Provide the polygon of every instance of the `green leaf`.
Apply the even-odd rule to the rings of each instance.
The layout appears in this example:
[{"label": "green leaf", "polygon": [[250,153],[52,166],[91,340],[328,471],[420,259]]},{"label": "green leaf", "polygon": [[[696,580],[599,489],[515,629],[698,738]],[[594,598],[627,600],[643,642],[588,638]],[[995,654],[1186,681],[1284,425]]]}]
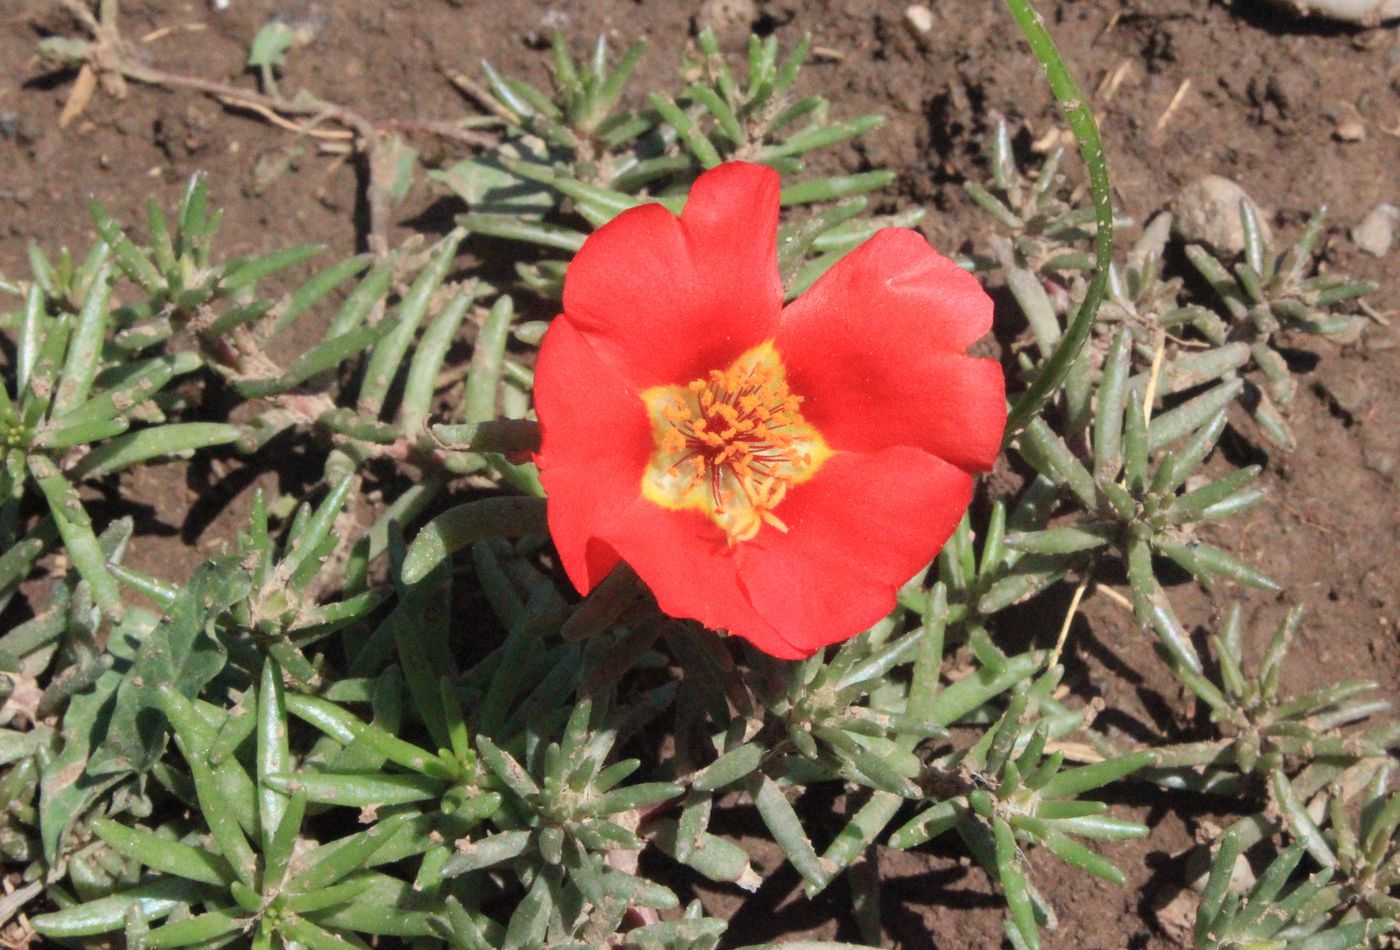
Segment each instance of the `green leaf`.
[{"label": "green leaf", "polygon": [[1108,525],[1091,522],[1085,522],[1075,525],[1067,525],[1034,532],[1016,532],[1007,535],[1004,540],[1005,545],[1016,550],[1042,554],[1070,554],[1102,547],[1112,541],[1119,532],[1117,525]]},{"label": "green leaf", "polygon": [[164,917],[179,907],[192,904],[203,899],[208,893],[207,887],[188,880],[174,877],[163,877],[150,880],[113,895],[73,906],[59,911],[31,918],[31,923],[39,934],[56,939],[76,939],[115,931],[122,927],[129,914],[146,921]]},{"label": "green leaf", "polygon": [[1206,424],[1238,396],[1245,384],[1241,379],[1223,383],[1175,408],[1153,417],[1148,435],[1148,450],[1154,452],[1158,451]]},{"label": "green leaf", "polygon": [[[432,936],[431,914],[421,910],[409,909],[419,897],[410,883],[372,872],[362,877],[353,878],[337,888],[360,887],[358,896],[340,899],[326,910],[306,913],[320,925],[372,936],[410,938]],[[287,902],[293,908],[306,898],[294,897]],[[368,887],[361,887],[361,882],[367,879]],[[322,895],[334,889],[327,888]],[[330,896],[340,896],[333,892]]]},{"label": "green leaf", "polygon": [[94,600],[110,618],[119,620],[125,608],[121,599],[119,585],[108,569],[108,558],[94,533],[90,519],[79,498],[77,490],[46,456],[32,455],[26,459],[26,465],[47,501],[51,515],[75,568],[88,585]]},{"label": "green leaf", "polygon": [[780,277],[786,282],[791,279],[819,238],[859,215],[867,208],[868,202],[863,198],[855,198],[838,204],[796,224],[780,228],[778,238],[778,260]]},{"label": "green leaf", "polygon": [[[821,856],[824,863],[836,869],[843,870],[849,868],[860,857],[867,854],[898,812],[904,801],[900,796],[876,790],[857,811],[836,836]],[[817,890],[809,885],[804,891],[809,898],[816,895]]]},{"label": "green leaf", "polygon": [[1153,750],[1141,750],[1097,763],[1059,772],[1040,789],[1041,797],[1045,799],[1069,797],[1104,786],[1151,764],[1156,756]]},{"label": "green leaf", "polygon": [[264,887],[271,885],[281,888],[301,831],[308,799],[304,791],[297,790],[290,795],[277,827],[263,848],[263,877]]},{"label": "green leaf", "polygon": [[157,624],[147,611],[129,610],[121,623],[109,633],[107,649],[119,662],[97,679],[92,689],[75,695],[64,712],[61,733],[63,740],[63,750],[42,766],[39,803],[40,834],[45,860],[52,866],[57,859],[64,834],[77,818],[121,778],[120,774],[102,774],[100,769],[118,704],[113,700],[127,678],[127,669],[142,641]]},{"label": "green leaf", "polygon": [[339,706],[321,698],[300,694],[293,694],[286,697],[288,711],[311,724],[347,747],[357,742],[404,768],[443,780],[452,780],[453,774],[436,756],[417,746],[403,740],[370,723],[365,723]]},{"label": "green leaf", "polygon": [[496,417],[498,392],[503,369],[503,362],[510,326],[514,318],[514,306],[511,296],[502,296],[493,304],[476,339],[463,398],[463,413],[467,423],[483,423]]},{"label": "green leaf", "polygon": [[1239,469],[1206,485],[1179,496],[1168,510],[1168,516],[1174,524],[1184,524],[1201,518],[1207,510],[1229,498],[1252,483],[1261,471],[1261,466],[1255,465]]},{"label": "green leaf", "polygon": [[914,660],[905,714],[911,720],[934,723],[934,704],[939,691],[939,679],[941,674],[948,610],[946,585],[940,580],[931,587],[921,613],[919,650]]},{"label": "green leaf", "polygon": [[1029,421],[1017,444],[1020,452],[1036,470],[1057,484],[1069,488],[1086,509],[1092,511],[1097,509],[1097,498],[1093,478],[1060,437],[1052,431],[1043,418],[1037,417]]},{"label": "green leaf", "polygon": [[284,889],[286,893],[303,894],[333,885],[351,873],[366,866],[369,859],[395,835],[413,817],[408,814],[398,814],[382,820],[372,828],[313,849],[300,857],[298,871]]},{"label": "green leaf", "polygon": [[885,116],[872,114],[860,117],[849,122],[826,125],[811,125],[791,135],[779,144],[762,147],[756,156],[757,161],[766,163],[776,159],[792,156],[799,156],[809,151],[828,147],[837,143],[869,133],[884,124]]},{"label": "green leaf", "polygon": [[265,68],[280,67],[284,63],[286,53],[295,45],[296,37],[294,29],[289,24],[278,18],[274,18],[262,27],[255,36],[251,44],[246,64],[249,68]]},{"label": "green leaf", "polygon": [[38,359],[43,342],[41,338],[47,323],[45,292],[38,274],[26,293],[16,347],[15,364],[15,397],[20,398],[21,394],[29,388],[32,373]]},{"label": "green leaf", "polygon": [[1379,946],[1374,941],[1381,936],[1390,932],[1396,925],[1395,921],[1372,919],[1341,924],[1329,929],[1288,942],[1288,950],[1351,950],[1358,947]]},{"label": "green leaf", "polygon": [[712,168],[720,164],[723,160],[719,152],[702,130],[698,128],[690,115],[667,96],[661,93],[654,92],[649,94],[649,100],[653,108],[667,124],[671,126],[685,143],[698,162],[705,168]]},{"label": "green leaf", "polygon": [[155,295],[166,285],[164,277],[144,250],[138,247],[123,231],[118,223],[113,220],[102,205],[95,200],[90,200],[88,205],[89,213],[101,238],[111,249],[118,265],[125,274],[148,294]]},{"label": "green leaf", "polygon": [[1243,849],[1238,832],[1232,829],[1221,837],[1216,855],[1213,860],[1209,876],[1198,907],[1194,929],[1194,935],[1197,945],[1204,945],[1216,924],[1217,919],[1224,902],[1234,870],[1235,864]]},{"label": "green leaf", "polygon": [[1009,822],[1014,828],[1028,833],[1045,845],[1058,857],[1071,866],[1122,887],[1126,880],[1123,874],[1107,860],[1048,823],[1029,816],[1020,815],[1010,817]]},{"label": "green leaf", "polygon": [[522,798],[529,799],[540,794],[539,786],[520,763],[508,753],[500,748],[487,737],[480,734],[476,739],[482,761],[509,789]]},{"label": "green leaf", "polygon": [[305,793],[309,801],[363,808],[384,805],[394,805],[439,798],[447,788],[440,780],[413,775],[371,774],[345,774],[302,772],[291,774],[271,774],[266,777],[266,786],[286,795],[300,790]]},{"label": "green leaf", "polygon": [[240,394],[250,398],[261,397],[289,390],[312,377],[336,367],[371,346],[394,328],[394,321],[385,319],[371,326],[356,327],[336,336],[332,336],[294,360],[279,377],[241,380],[234,385]]},{"label": "green leaf", "polygon": [[149,868],[183,878],[222,887],[236,879],[233,870],[223,858],[206,850],[167,839],[142,829],[125,826],[106,818],[99,817],[93,820],[91,826],[98,836],[115,850]]},{"label": "green leaf", "polygon": [[1100,478],[1110,478],[1119,470],[1121,463],[1121,437],[1131,352],[1131,332],[1124,326],[1116,335],[1104,360],[1103,375],[1098,392],[1098,401],[1093,428],[1094,475]]},{"label": "green leaf", "polygon": [[511,215],[474,212],[456,216],[457,223],[472,233],[525,242],[575,253],[582,247],[586,235],[573,229],[558,225],[522,220]]},{"label": "green leaf", "polygon": [[1195,562],[1210,573],[1220,575],[1250,587],[1270,592],[1277,592],[1282,589],[1280,585],[1261,572],[1228,553],[1214,546],[1204,542],[1186,545]]},{"label": "green leaf", "polygon": [[1033,651],[1008,659],[1004,668],[997,672],[985,667],[941,689],[928,706],[926,718],[946,727],[1012,686],[1029,678],[1043,660],[1043,654]]},{"label": "green leaf", "polygon": [[786,205],[835,200],[885,188],[895,180],[896,176],[892,171],[883,169],[852,175],[817,179],[796,183],[782,188],[780,202]]},{"label": "green leaf", "polygon": [[1004,0],[1008,8],[1045,72],[1053,93],[1076,140],[1089,174],[1095,222],[1095,256],[1096,272],[1053,355],[1047,361],[1028,390],[1016,399],[1009,413],[1003,444],[1009,444],[1024,424],[1036,416],[1040,408],[1061,384],[1078,358],[1092,328],[1095,316],[1106,293],[1113,252],[1114,221],[1111,186],[1099,132],[1091,104],[1070,72],[1042,20],[1028,0]]},{"label": "green leaf", "polygon": [[902,850],[918,846],[950,830],[958,821],[958,805],[952,800],[946,800],[935,804],[916,815],[892,834],[888,842],[890,847]]},{"label": "green leaf", "polygon": [[331,536],[333,525],[355,485],[355,478],[348,474],[332,487],[326,497],[307,521],[302,531],[291,546],[291,550],[277,567],[279,576],[287,579],[288,586],[295,590],[303,589],[321,568],[321,557],[317,554]]},{"label": "green leaf", "polygon": [[1105,806],[1097,802],[1062,801],[1058,802],[1043,802],[1037,813],[1037,817],[1051,819],[1055,826],[1080,837],[1102,840],[1128,840],[1146,837],[1148,831],[1147,827],[1139,823],[1098,814],[1083,814],[1071,817],[1056,817],[1065,814],[1069,805],[1093,806],[1101,810]]},{"label": "green leaf", "polygon": [[588,111],[583,120],[583,128],[594,131],[616,105],[627,82],[645,50],[645,43],[638,41],[630,45],[613,69],[597,87]]},{"label": "green leaf", "polygon": [[104,372],[99,378],[101,391],[73,410],[53,417],[52,426],[59,430],[82,424],[125,416],[141,406],[142,402],[160,391],[175,376],[192,372],[200,368],[201,360],[192,353],[183,353],[125,364],[115,368],[115,372]]},{"label": "green leaf", "polygon": [[508,170],[522,178],[544,184],[573,199],[578,212],[595,227],[600,227],[622,212],[638,206],[638,199],[611,189],[588,184],[533,162],[516,160],[503,156],[500,161]]},{"label": "green leaf", "polygon": [[424,579],[431,571],[458,550],[480,541],[492,538],[511,538],[547,531],[543,498],[488,498],[460,505],[440,514],[427,524],[414,539],[403,562],[402,582],[410,586]]},{"label": "green leaf", "polygon": [[1036,950],[1040,947],[1038,927],[1025,873],[1021,866],[1020,851],[1016,844],[1011,827],[1000,817],[992,819],[992,828],[995,844],[995,866],[1010,913],[1010,925],[1014,927],[1025,946]]},{"label": "green leaf", "polygon": [[86,401],[101,364],[101,352],[107,329],[110,310],[111,280],[110,267],[105,266],[98,270],[88,291],[68,342],[67,355],[53,398],[53,411],[58,414],[70,411]]},{"label": "green leaf", "polygon": [[[540,443],[540,430],[538,421],[526,419],[489,419],[484,421],[449,425],[444,424],[432,425],[431,430],[435,437],[450,451],[507,454],[538,451]],[[494,401],[495,394],[494,389],[491,394]]]},{"label": "green leaf", "polygon": [[475,285],[456,292],[448,303],[432,321],[415,348],[405,383],[399,414],[399,429],[411,438],[417,438],[424,429],[432,407],[433,396],[444,361],[462,323],[472,305],[475,295]]},{"label": "green leaf", "polygon": [[239,427],[222,423],[191,422],[170,424],[145,429],[115,438],[95,448],[81,459],[70,471],[74,479],[97,478],[161,456],[182,454],[200,449],[234,442],[242,434]]},{"label": "green leaf", "polygon": [[685,791],[684,787],[673,783],[663,782],[650,782],[628,786],[610,791],[588,804],[588,809],[596,815],[609,815],[644,809],[681,796]]},{"label": "green leaf", "polygon": [[353,875],[338,884],[303,894],[291,895],[286,899],[285,908],[293,913],[304,914],[322,911],[361,896],[373,884],[374,875],[370,872]]},{"label": "green leaf", "polygon": [[268,780],[272,775],[283,772],[292,766],[288,737],[288,724],[281,670],[276,661],[269,657],[264,660],[257,693],[256,752],[255,778],[258,786],[258,809],[261,849],[265,855],[270,849],[287,807],[287,796],[285,792],[269,786]]},{"label": "green leaf", "polygon": [[236,570],[237,558],[229,557],[209,562],[198,567],[169,610],[166,619],[145,639],[128,672],[124,675],[108,722],[88,769],[93,775],[143,773],[155,763],[164,748],[167,734],[163,717],[155,710],[157,689],[165,685],[186,696],[195,696],[225,667],[225,648],[207,634],[208,621],[248,594],[248,578]]},{"label": "green leaf", "polygon": [[440,241],[427,266],[420,271],[392,316],[386,318],[380,323],[389,325],[389,330],[376,341],[365,364],[364,375],[357,401],[357,410],[366,417],[378,415],[418,328],[425,317],[433,297],[443,284],[462,238],[462,230],[456,229]]},{"label": "green leaf", "polygon": [[754,801],[760,815],[793,866],[809,883],[823,888],[830,881],[831,873],[816,853],[795,811],[782,790],[774,780],[763,775],[757,784]]},{"label": "green leaf", "polygon": [[247,925],[247,921],[218,912],[211,912],[167,924],[151,931],[143,939],[143,945],[151,950],[205,944],[242,930]]},{"label": "green leaf", "polygon": [[[35,561],[46,545],[41,538],[30,537],[13,544],[0,555],[0,592],[11,590],[19,584],[29,573]],[[22,656],[22,653],[11,653],[16,656]]]},{"label": "green leaf", "polygon": [[758,768],[765,750],[760,744],[751,742],[739,746],[730,750],[692,777],[692,787],[698,791],[707,792],[721,788],[747,776]]},{"label": "green leaf", "polygon": [[476,840],[458,844],[457,852],[445,863],[442,872],[445,877],[454,877],[468,872],[482,869],[513,860],[526,852],[530,844],[531,834],[526,831],[504,831]]},{"label": "green leaf", "polygon": [[170,723],[190,771],[200,808],[217,847],[243,884],[252,888],[256,873],[256,855],[239,823],[237,805],[228,794],[228,789],[216,776],[207,759],[208,742],[203,742],[208,725],[201,722],[197,707],[170,685],[162,685],[155,690],[155,696],[160,708]]},{"label": "green leaf", "polygon": [[745,890],[754,891],[763,881],[751,867],[748,854],[739,846],[728,840],[702,831],[696,846],[690,850],[688,856],[682,857],[677,842],[678,823],[670,819],[656,819],[648,824],[649,838],[658,848],[712,880],[723,883],[734,883]]},{"label": "green leaf", "polygon": [[1290,832],[1307,850],[1314,860],[1327,869],[1335,869],[1338,865],[1336,856],[1320,829],[1299,800],[1288,778],[1279,767],[1270,772],[1270,788],[1273,793],[1273,798]]},{"label": "green leaf", "polygon": [[289,327],[313,306],[346,280],[359,274],[372,263],[373,258],[366,254],[347,258],[324,269],[284,297],[274,308],[272,322],[268,335],[276,335]]},{"label": "green leaf", "polygon": [[288,942],[294,946],[304,945],[312,950],[354,950],[357,945],[344,937],[326,930],[306,918],[295,918],[278,923],[278,931],[286,937],[291,938]]}]

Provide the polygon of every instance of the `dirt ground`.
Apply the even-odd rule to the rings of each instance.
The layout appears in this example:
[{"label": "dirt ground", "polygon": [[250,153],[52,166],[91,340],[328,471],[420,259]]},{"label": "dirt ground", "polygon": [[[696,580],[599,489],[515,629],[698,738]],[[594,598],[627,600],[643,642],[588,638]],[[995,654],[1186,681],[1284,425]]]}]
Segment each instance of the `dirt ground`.
[{"label": "dirt ground", "polygon": [[[933,3],[935,27],[920,37],[907,28],[903,0],[711,0],[707,4],[653,0],[398,0],[370,5],[308,0],[231,0],[222,12],[203,2],[124,3],[124,34],[166,71],[251,84],[242,66],[252,35],[275,14],[307,26],[315,36],[291,55],[283,89],[307,88],[375,118],[453,118],[472,110],[444,77],[488,60],[504,70],[546,83],[548,55],[539,39],[557,25],[580,47],[602,32],[618,47],[643,37],[650,47],[631,89],[674,88],[673,67],[701,17],[715,17],[725,44],[738,50],[750,29],[777,34],[786,47],[807,31],[823,52],[802,76],[807,90],[830,96],[835,117],[882,111],[889,123],[832,160],[844,168],[890,167],[899,177],[888,203],[927,205],[926,233],[943,250],[967,248],[988,223],[966,198],[959,183],[983,169],[982,142],[995,113],[1006,113],[1036,139],[1054,123],[1048,89],[1001,4]],[[1319,204],[1331,207],[1325,266],[1383,284],[1370,301],[1379,313],[1400,319],[1400,249],[1379,260],[1357,249],[1348,233],[1379,201],[1400,204],[1400,30],[1359,31],[1285,19],[1248,0],[1046,0],[1038,5],[1098,112],[1119,203],[1138,222],[1162,207],[1181,185],[1207,171],[1234,178],[1271,214],[1274,230],[1289,238]],[[43,74],[31,56],[38,36],[70,28],[59,6],[34,0],[0,0],[0,275],[23,275],[26,245],[84,245],[90,232],[85,203],[94,195],[125,222],[139,221],[147,195],[172,204],[192,171],[209,171],[213,198],[228,210],[222,249],[240,255],[317,239],[342,256],[364,242],[357,166],[248,112],[230,111],[197,94],[133,86],[124,102],[100,92],[76,122],[57,125],[73,77]],[[1400,505],[1400,351],[1395,328],[1378,324],[1349,346],[1305,342],[1303,388],[1290,414],[1298,451],[1261,457],[1272,501],[1235,523],[1240,550],[1286,587],[1277,599],[1235,591],[1256,615],[1254,648],[1288,604],[1304,604],[1308,616],[1284,674],[1294,689],[1349,675],[1374,675],[1389,698],[1400,700]],[[1104,848],[1130,881],[1120,889],[1041,860],[1036,882],[1058,911],[1060,927],[1046,945],[1069,948],[1177,946],[1152,909],[1182,885],[1181,852],[1233,804],[1154,792],[1119,805],[1152,827],[1150,838]],[[1185,736],[1192,725],[1188,706],[1127,614],[1101,594],[1090,598],[1065,654],[1076,693],[1103,696],[1110,711],[1100,723],[1126,734]],[[949,849],[879,856],[886,942],[903,948],[998,946],[1003,911],[983,874]],[[242,518],[252,479],[179,464],[141,470],[122,483],[123,501],[148,513],[130,559],[139,568],[179,581],[192,566],[187,544],[216,548]],[[806,902],[796,874],[762,851],[766,882],[754,898],[723,888],[697,887],[710,912],[732,918],[731,943],[800,938],[858,940],[846,886]],[[1172,592],[1184,621],[1204,626],[1220,606],[1183,583]],[[420,180],[396,218],[399,238],[442,196]],[[735,835],[755,830],[742,808],[725,818]],[[1053,636],[1053,629],[998,630],[1008,640]],[[430,160],[454,161],[458,147],[429,142]],[[841,808],[827,799],[806,808]]]}]

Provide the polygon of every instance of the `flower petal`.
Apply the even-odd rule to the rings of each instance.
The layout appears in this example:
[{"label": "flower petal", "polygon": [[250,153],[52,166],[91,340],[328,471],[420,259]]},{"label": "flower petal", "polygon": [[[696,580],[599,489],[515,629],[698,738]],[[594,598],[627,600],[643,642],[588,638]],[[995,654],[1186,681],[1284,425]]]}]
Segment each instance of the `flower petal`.
[{"label": "flower petal", "polygon": [[565,571],[582,595],[587,593],[615,567],[620,557],[599,537],[640,494],[641,476],[653,447],[650,423],[642,400],[595,353],[583,336],[567,320],[555,319],[543,340],[536,368],[535,402],[542,429],[542,444],[536,459],[548,497],[548,522]]},{"label": "flower petal", "polygon": [[713,630],[724,630],[747,639],[768,654],[785,659],[796,659],[811,653],[785,641],[753,606],[739,576],[740,562],[737,551],[728,545],[724,532],[700,512],[665,509],[643,499],[634,504],[617,520],[607,539],[652,591],[661,610],[671,616],[694,619]]},{"label": "flower petal", "polygon": [[804,396],[803,413],[833,448],[867,453],[895,445],[917,446],[966,470],[989,470],[998,454],[1006,415],[1003,374],[997,362],[964,356],[961,351],[990,328],[992,303],[974,277],[931,249],[917,232],[887,228],[842,259],[808,291],[784,310],[775,344],[784,361],[792,390]]},{"label": "flower petal", "polygon": [[806,654],[862,631],[893,609],[897,590],[934,557],[957,526],[972,496],[972,477],[962,470],[917,448],[894,447],[870,454],[843,452],[831,457],[812,480],[793,487],[775,513],[788,525],[787,534],[768,527],[739,548],[739,575],[754,608],[784,639]]},{"label": "flower petal", "polygon": [[679,219],[657,203],[625,211],[589,237],[568,268],[564,290],[564,317],[584,335],[601,358],[638,391],[660,384],[683,384],[729,362],[738,354],[773,336],[783,297],[776,259],[779,177],[769,168],[743,163],[729,163],[703,173],[695,183]]}]

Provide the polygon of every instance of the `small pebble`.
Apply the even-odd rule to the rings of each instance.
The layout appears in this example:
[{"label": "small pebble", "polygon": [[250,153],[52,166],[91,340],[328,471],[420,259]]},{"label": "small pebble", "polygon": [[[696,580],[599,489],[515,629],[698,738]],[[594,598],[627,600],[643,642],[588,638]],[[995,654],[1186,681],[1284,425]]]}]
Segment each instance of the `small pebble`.
[{"label": "small pebble", "polygon": [[1359,416],[1374,400],[1374,393],[1371,387],[1354,375],[1337,374],[1334,378],[1323,380],[1321,385],[1339,409],[1352,416]]},{"label": "small pebble", "polygon": [[1241,201],[1248,201],[1253,207],[1266,243],[1272,239],[1267,216],[1238,183],[1218,175],[1206,175],[1185,185],[1172,200],[1169,209],[1173,216],[1173,232],[1185,242],[1203,244],[1221,254],[1232,256],[1244,251],[1244,235],[1240,212]]},{"label": "small pebble", "polygon": [[1352,228],[1351,235],[1353,241],[1359,249],[1376,257],[1383,257],[1390,251],[1394,241],[1396,228],[1400,226],[1400,208],[1388,203],[1380,203],[1375,206],[1358,225]]},{"label": "small pebble", "polygon": [[934,16],[932,10],[927,6],[919,4],[907,6],[904,12],[905,20],[914,31],[919,34],[927,34],[931,32],[934,26]]},{"label": "small pebble", "polygon": [[1356,118],[1347,118],[1339,122],[1334,128],[1333,135],[1339,141],[1347,143],[1360,142],[1366,138],[1366,129],[1364,123]]},{"label": "small pebble", "polygon": [[700,7],[696,18],[699,25],[711,27],[717,33],[723,34],[736,27],[742,27],[745,31],[759,18],[759,11],[754,0],[707,0]]},{"label": "small pebble", "polygon": [[1395,454],[1373,446],[1367,446],[1363,451],[1363,459],[1366,467],[1377,474],[1390,478],[1395,472],[1396,464]]}]

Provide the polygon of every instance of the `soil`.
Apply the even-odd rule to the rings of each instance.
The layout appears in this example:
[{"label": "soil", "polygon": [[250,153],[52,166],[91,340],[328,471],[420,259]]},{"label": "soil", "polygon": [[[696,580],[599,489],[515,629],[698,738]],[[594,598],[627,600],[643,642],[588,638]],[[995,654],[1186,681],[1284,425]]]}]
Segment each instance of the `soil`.
[{"label": "soil", "polygon": [[[935,4],[933,30],[916,36],[904,19],[905,0],[728,0],[724,2],[473,0],[340,4],[310,0],[232,0],[226,5],[160,0],[124,5],[123,31],[150,61],[171,72],[251,84],[243,66],[251,37],[276,14],[309,28],[310,43],[293,51],[281,82],[348,104],[372,118],[454,118],[472,110],[444,77],[487,61],[546,84],[548,55],[539,39],[558,26],[579,46],[604,33],[617,49],[641,37],[650,47],[631,89],[671,88],[673,66],[701,20],[715,23],[726,46],[739,50],[749,30],[776,34],[787,47],[807,31],[820,52],[802,78],[807,90],[829,96],[836,117],[883,112],[888,124],[829,161],[845,169],[885,166],[899,173],[888,203],[930,207],[924,231],[942,250],[966,249],[988,225],[959,184],[984,172],[983,141],[995,114],[1010,116],[1024,145],[1055,127],[1055,115],[1044,79],[1000,4]],[[1370,301],[1380,315],[1400,315],[1400,249],[1379,260],[1359,250],[1347,235],[1378,202],[1400,203],[1400,36],[1394,28],[1360,31],[1260,12],[1263,6],[1178,0],[1048,0],[1037,4],[1099,115],[1119,204],[1139,222],[1164,206],[1179,187],[1206,171],[1235,179],[1269,212],[1275,232],[1289,238],[1318,205],[1331,207],[1324,266],[1382,284]],[[223,251],[243,255],[316,239],[341,256],[365,243],[361,168],[249,112],[231,110],[195,93],[132,85],[121,101],[102,91],[66,129],[58,123],[73,75],[43,73],[32,56],[39,35],[72,29],[62,8],[35,0],[5,0],[0,5],[0,274],[23,275],[29,242],[51,249],[88,240],[87,199],[95,196],[122,221],[140,221],[148,194],[169,207],[192,172],[208,171],[213,199],[227,210]],[[1400,358],[1396,330],[1379,322],[1350,345],[1303,341],[1304,385],[1289,414],[1300,448],[1261,456],[1271,500],[1238,523],[1244,554],[1285,586],[1278,598],[1230,589],[1208,599],[1184,583],[1171,592],[1185,622],[1203,627],[1230,597],[1241,598],[1255,617],[1251,647],[1256,652],[1287,605],[1302,604],[1308,615],[1285,671],[1285,688],[1301,689],[1346,675],[1372,675],[1388,698],[1400,701],[1400,504]],[[1047,947],[1179,946],[1179,930],[1155,911],[1183,886],[1183,853],[1232,803],[1155,793],[1118,805],[1153,828],[1149,838],[1102,849],[1128,875],[1128,887],[1116,888],[1033,857],[1037,882],[1060,916]],[[252,482],[299,478],[294,461],[264,469],[177,464],[143,469],[121,482],[122,502],[146,513],[129,559],[136,567],[178,582],[192,567],[189,544],[217,548],[243,519]],[[1178,734],[1191,723],[1190,705],[1152,655],[1147,639],[1113,599],[1096,594],[1075,621],[1066,655],[1072,689],[1106,700],[1104,725],[1127,734]],[[878,854],[885,941],[902,948],[999,946],[1003,912],[984,875],[950,849]],[[802,898],[799,878],[748,836],[767,880],[755,897],[722,888],[696,887],[709,912],[733,919],[730,944],[803,938],[859,940],[850,894],[841,883],[813,902]],[[441,197],[420,179],[395,218],[394,241],[406,236]],[[1051,602],[1032,628],[997,631],[1010,640],[1054,636],[1064,604]],[[727,819],[737,835],[755,826],[738,807]],[[437,160],[453,160],[459,147],[435,144]],[[1010,306],[997,319],[1020,320]]]}]

